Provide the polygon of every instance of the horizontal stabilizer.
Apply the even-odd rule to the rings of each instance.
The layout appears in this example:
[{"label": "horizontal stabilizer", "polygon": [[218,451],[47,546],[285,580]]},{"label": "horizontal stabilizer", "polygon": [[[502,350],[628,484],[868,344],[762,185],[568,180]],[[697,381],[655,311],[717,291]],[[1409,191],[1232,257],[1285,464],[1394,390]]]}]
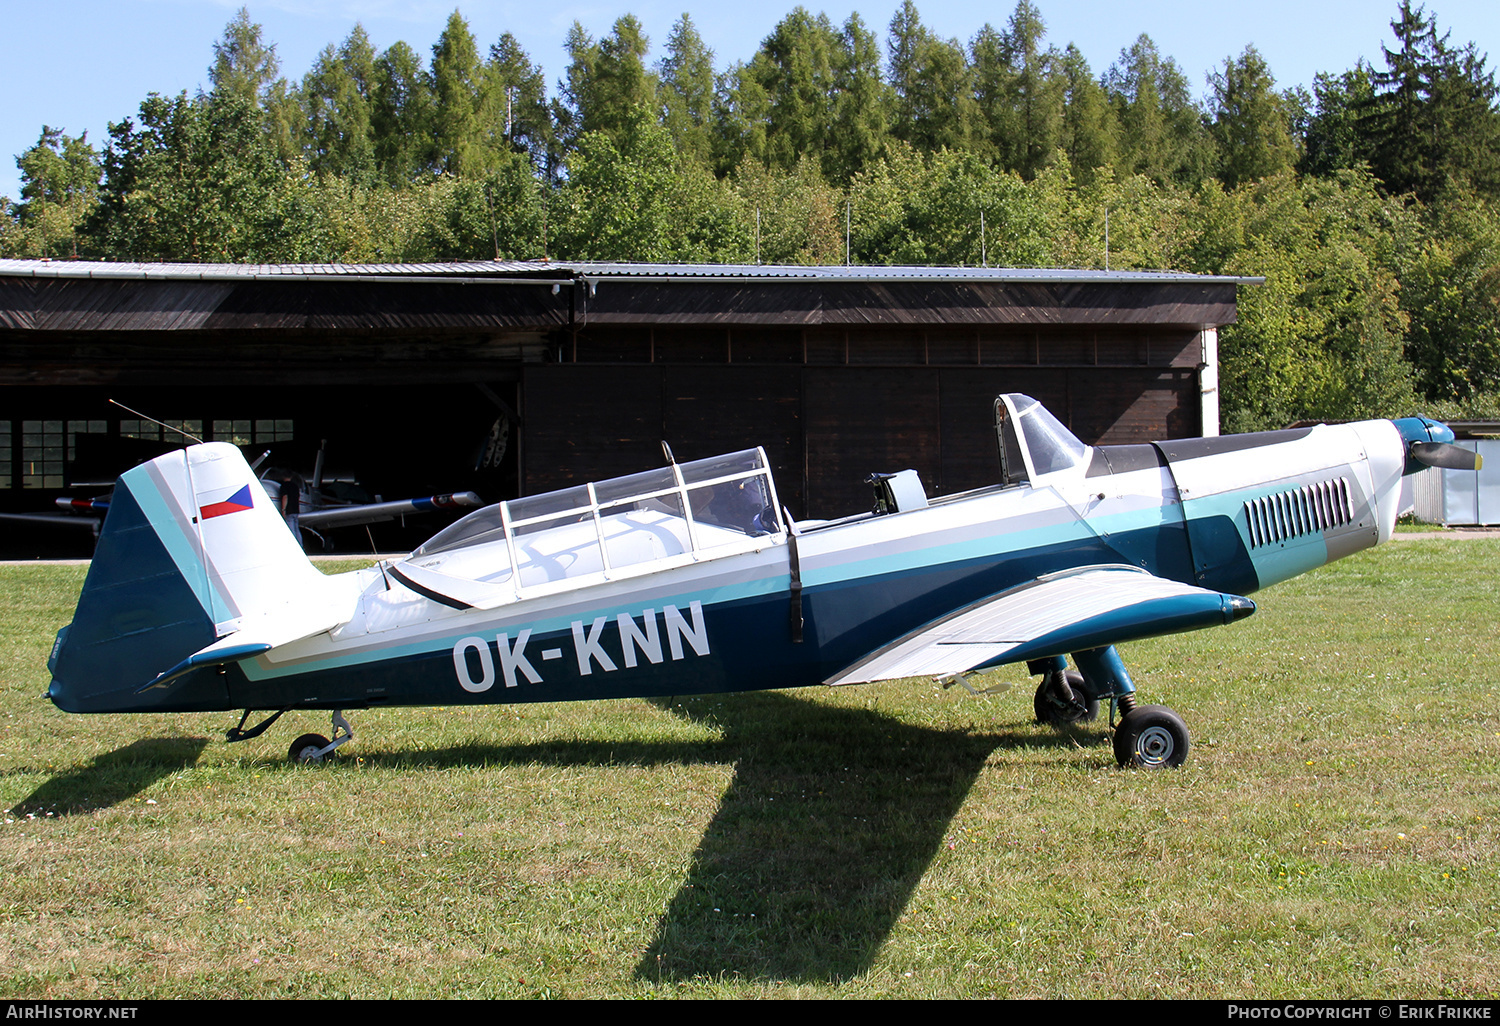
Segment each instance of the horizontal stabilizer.
[{"label": "horizontal stabilizer", "polygon": [[159,675],[136,691],[141,693],[151,689],[164,687],[191,670],[206,666],[224,665],[255,657],[281,646],[331,629],[346,621],[348,616],[330,609],[318,610],[302,608],[290,613],[257,617],[251,623],[243,623],[239,629],[206,646]]},{"label": "horizontal stabilizer", "polygon": [[1149,637],[1229,623],[1255,611],[1250,600],[1159,578],[1127,564],[1078,568],[1044,576],[946,616],[869,655],[825,682],[836,685],[928,675],[939,676],[1091,649]]}]

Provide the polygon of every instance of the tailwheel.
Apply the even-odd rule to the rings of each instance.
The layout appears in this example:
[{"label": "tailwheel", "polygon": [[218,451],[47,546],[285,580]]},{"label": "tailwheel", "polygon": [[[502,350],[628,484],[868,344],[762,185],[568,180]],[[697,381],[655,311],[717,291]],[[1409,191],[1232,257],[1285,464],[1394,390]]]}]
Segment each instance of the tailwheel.
[{"label": "tailwheel", "polygon": [[329,740],[320,734],[310,733],[299,736],[291,745],[289,751],[289,757],[292,762],[298,764],[314,764],[323,762],[324,751],[329,745]]},{"label": "tailwheel", "polygon": [[1190,746],[1188,731],[1181,717],[1168,707],[1157,705],[1136,707],[1125,714],[1117,726],[1114,738],[1115,754],[1119,765],[1148,769],[1173,768],[1180,766],[1186,760]]},{"label": "tailwheel", "polygon": [[1037,723],[1060,727],[1068,724],[1090,722],[1098,716],[1099,701],[1088,696],[1083,689],[1084,681],[1083,675],[1074,669],[1058,673],[1049,673],[1041,680],[1034,697],[1034,711]]}]

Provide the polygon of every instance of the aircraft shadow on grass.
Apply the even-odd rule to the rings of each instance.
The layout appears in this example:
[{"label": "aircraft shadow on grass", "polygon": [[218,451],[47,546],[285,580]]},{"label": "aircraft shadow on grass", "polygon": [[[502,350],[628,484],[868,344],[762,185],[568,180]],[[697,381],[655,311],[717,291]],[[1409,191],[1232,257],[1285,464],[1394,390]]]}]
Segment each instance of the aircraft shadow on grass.
[{"label": "aircraft shadow on grass", "polygon": [[91,812],[119,804],[143,792],[156,782],[194,765],[209,741],[201,736],[139,740],[99,756],[86,766],[48,779],[8,811],[17,817],[50,815],[56,817]]},{"label": "aircraft shadow on grass", "polygon": [[967,731],[914,726],[873,710],[832,708],[782,693],[762,693],[651,700],[659,709],[723,731],[719,740],[696,742],[569,741],[366,755],[366,761],[447,766],[477,761],[555,765],[659,765],[689,763],[733,763],[735,774],[698,846],[685,879],[659,920],[634,975],[651,983],[724,977],[834,983],[867,970],[949,833],[949,827],[986,761],[999,749],[1103,744],[1102,729],[1040,734],[1025,730]]}]

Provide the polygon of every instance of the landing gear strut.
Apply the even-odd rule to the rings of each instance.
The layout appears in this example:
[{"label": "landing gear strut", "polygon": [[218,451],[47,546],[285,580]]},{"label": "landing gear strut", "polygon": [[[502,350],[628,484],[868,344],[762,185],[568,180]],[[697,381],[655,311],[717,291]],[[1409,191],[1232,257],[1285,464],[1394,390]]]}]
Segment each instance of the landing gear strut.
[{"label": "landing gear strut", "polygon": [[1099,701],[1087,693],[1083,674],[1075,670],[1054,670],[1047,673],[1037,689],[1034,698],[1034,712],[1038,723],[1060,727],[1067,724],[1091,722],[1098,716]]},{"label": "landing gear strut", "polygon": [[1154,769],[1180,767],[1187,758],[1191,743],[1182,717],[1165,705],[1137,706],[1134,685],[1113,646],[1072,653],[1078,670],[1067,669],[1067,661],[1060,656],[1028,663],[1029,672],[1044,675],[1033,700],[1037,721],[1055,726],[1090,721],[1097,715],[1098,702],[1107,698],[1111,704],[1111,719],[1116,708],[1122,716],[1115,728],[1113,747],[1118,764],[1123,767]]}]

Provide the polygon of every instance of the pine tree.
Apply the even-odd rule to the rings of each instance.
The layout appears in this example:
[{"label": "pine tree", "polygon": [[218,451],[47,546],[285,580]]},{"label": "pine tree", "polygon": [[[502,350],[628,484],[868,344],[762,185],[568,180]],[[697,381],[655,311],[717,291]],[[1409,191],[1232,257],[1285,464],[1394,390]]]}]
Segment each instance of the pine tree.
[{"label": "pine tree", "polygon": [[799,6],[780,22],[762,44],[746,71],[763,91],[767,105],[764,160],[776,166],[790,169],[805,154],[821,162],[829,145],[837,84],[836,59],[840,40],[825,14],[815,18]]},{"label": "pine tree", "polygon": [[486,106],[493,124],[498,126],[501,139],[496,146],[528,154],[536,167],[546,168],[554,158],[553,148],[554,128],[542,68],[532,63],[524,49],[512,34],[507,32],[490,48],[489,67],[489,88],[493,95],[487,99]]},{"label": "pine tree", "polygon": [[247,9],[242,7],[227,27],[221,40],[213,45],[215,60],[208,72],[213,92],[237,96],[252,106],[262,106],[278,76],[279,64],[275,45],[264,42],[262,26],[251,21]]},{"label": "pine tree", "polygon": [[1008,104],[1015,113],[1014,122],[1017,132],[1003,151],[1005,165],[1029,180],[1051,161],[1058,145],[1062,105],[1061,91],[1051,72],[1053,54],[1041,52],[1041,42],[1045,35],[1045,24],[1037,8],[1027,0],[1020,0],[1000,41],[1004,60],[1010,71],[1004,90]]},{"label": "pine tree", "polygon": [[835,90],[832,144],[825,152],[822,172],[833,183],[844,185],[883,153],[888,135],[888,91],[881,77],[879,46],[874,34],[863,23],[858,14],[854,12],[844,24],[835,59]]},{"label": "pine tree", "polygon": [[922,25],[913,0],[905,0],[891,21],[889,47],[890,82],[895,102],[890,134],[927,153],[940,149],[965,150],[972,148],[979,118],[970,69],[964,49],[956,40],[941,41]]},{"label": "pine tree", "polygon": [[1228,189],[1242,183],[1270,177],[1292,167],[1297,155],[1290,130],[1287,101],[1274,91],[1274,81],[1264,60],[1253,46],[1248,46],[1239,58],[1226,60],[1223,69],[1208,76],[1213,98],[1209,133],[1218,150],[1218,176]]},{"label": "pine tree", "polygon": [[712,52],[704,44],[688,14],[684,13],[674,26],[667,43],[666,52],[657,69],[660,80],[663,121],[679,152],[694,162],[708,164],[712,154],[712,126],[715,84]]},{"label": "pine tree", "polygon": [[1359,128],[1370,140],[1372,166],[1390,192],[1411,192],[1429,203],[1452,186],[1471,186],[1487,196],[1500,197],[1500,115],[1495,108],[1497,84],[1473,44],[1457,51],[1448,45],[1448,33],[1439,35],[1435,23],[1420,6],[1413,11],[1410,0],[1404,0],[1391,26],[1399,44],[1398,49],[1382,48],[1387,70],[1372,73],[1373,96],[1363,104]]},{"label": "pine tree", "polygon": [[636,107],[656,110],[656,77],[647,70],[644,60],[649,51],[649,41],[636,17],[627,14],[616,21],[609,36],[600,40],[595,68],[593,108],[584,112],[583,123],[584,131],[602,131],[618,139],[631,128]]},{"label": "pine tree", "polygon": [[344,177],[363,185],[371,184],[376,173],[372,117],[372,101],[376,83],[375,52],[363,27],[358,24],[337,50],[331,45],[324,49],[303,81],[300,95],[303,112],[309,165],[320,173]]},{"label": "pine tree", "polygon": [[1115,109],[1119,127],[1120,157],[1127,171],[1145,175],[1159,183],[1175,182],[1196,183],[1206,175],[1210,161],[1200,113],[1190,97],[1186,78],[1171,58],[1162,58],[1150,36],[1142,35],[1106,72],[1103,83]]},{"label": "pine tree", "polygon": [[1118,160],[1115,119],[1104,91],[1092,73],[1086,60],[1075,45],[1070,44],[1054,64],[1054,74],[1064,98],[1058,145],[1067,153],[1073,171],[1083,180],[1088,181],[1096,169],[1112,165]]},{"label": "pine tree", "polygon": [[381,178],[391,185],[402,186],[409,184],[432,169],[433,96],[431,82],[416,51],[405,42],[397,42],[385,51],[375,62],[375,85],[371,115],[375,159]]},{"label": "pine tree", "polygon": [[481,62],[475,40],[465,19],[455,9],[433,50],[432,66],[433,110],[433,163],[442,170],[456,174],[481,171],[493,164],[488,121],[483,103],[487,90],[487,70]]}]

